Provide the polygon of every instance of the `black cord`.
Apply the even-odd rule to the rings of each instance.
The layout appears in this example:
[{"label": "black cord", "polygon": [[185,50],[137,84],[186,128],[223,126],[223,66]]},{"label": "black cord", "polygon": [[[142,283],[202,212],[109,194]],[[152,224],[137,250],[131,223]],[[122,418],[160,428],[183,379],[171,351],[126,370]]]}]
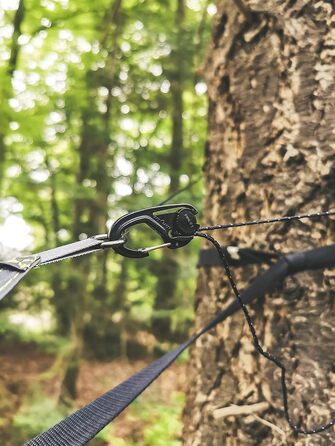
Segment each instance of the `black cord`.
[{"label": "black cord", "polygon": [[[312,429],[305,429],[301,428],[293,422],[289,414],[289,410],[287,390],[286,379],[286,369],[283,363],[276,357],[270,353],[264,350],[260,344],[252,319],[246,306],[242,300],[228,263],[228,261],[224,251],[217,240],[205,233],[197,232],[195,235],[206,239],[214,245],[223,264],[224,268],[232,289],[236,298],[239,303],[249,327],[253,339],[254,345],[259,354],[275,364],[281,371],[281,383],[284,412],[285,417],[290,426],[295,433],[309,435],[320,433],[332,427],[335,423],[335,418],[331,419],[327,424],[316,427]],[[300,218],[306,218],[301,216],[300,216]],[[326,214],[330,216],[330,213]]]},{"label": "black cord", "polygon": [[323,212],[311,213],[289,216],[256,220],[252,221],[248,221],[236,223],[231,223],[209,226],[204,226],[199,228],[198,231],[204,231],[220,229],[225,229],[246,226],[275,223],[280,222],[286,222],[294,220],[317,218],[327,216],[331,216],[335,215],[335,211],[327,211]]}]

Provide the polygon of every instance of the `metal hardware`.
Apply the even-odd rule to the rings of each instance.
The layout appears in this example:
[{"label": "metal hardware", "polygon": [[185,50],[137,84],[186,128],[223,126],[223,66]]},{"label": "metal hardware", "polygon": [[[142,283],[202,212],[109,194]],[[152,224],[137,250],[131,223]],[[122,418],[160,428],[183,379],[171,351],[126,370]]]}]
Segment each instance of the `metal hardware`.
[{"label": "metal hardware", "polygon": [[[162,237],[163,244],[147,248],[131,249],[124,245],[120,246],[110,245],[114,251],[126,257],[135,258],[142,258],[148,256],[150,251],[164,247],[171,249],[175,249],[187,245],[192,239],[199,227],[196,220],[197,211],[192,205],[186,204],[169,204],[145,209],[129,213],[118,219],[112,226],[108,234],[108,238],[111,242],[125,239],[125,235],[128,230],[133,227],[140,224],[146,224]],[[109,242],[105,242],[101,245],[109,244]]]},{"label": "metal hardware", "polygon": [[126,241],[125,237],[118,240],[116,240],[110,241],[108,238],[108,234],[99,234],[92,237],[95,239],[103,241],[99,247],[100,248],[109,248],[115,246],[123,245]]},{"label": "metal hardware", "polygon": [[170,247],[171,245],[171,243],[163,243],[165,244],[157,245],[152,247],[146,248],[141,248],[137,251],[147,253],[152,251],[160,249],[166,247]]},{"label": "metal hardware", "polygon": [[99,240],[108,240],[108,235],[106,234],[99,234],[92,237],[96,239]]}]

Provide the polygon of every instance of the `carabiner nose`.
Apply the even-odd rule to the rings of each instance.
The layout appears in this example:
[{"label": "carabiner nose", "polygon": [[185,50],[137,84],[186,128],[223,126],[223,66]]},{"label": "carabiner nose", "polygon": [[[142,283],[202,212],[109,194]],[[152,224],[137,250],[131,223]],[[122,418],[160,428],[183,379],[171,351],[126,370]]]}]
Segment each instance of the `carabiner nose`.
[{"label": "carabiner nose", "polygon": [[148,248],[130,249],[124,244],[120,246],[111,246],[114,251],[126,257],[135,258],[140,258],[147,257],[150,251],[164,247],[175,249],[186,245],[192,240],[195,233],[199,227],[196,220],[197,211],[192,205],[186,204],[169,204],[145,209],[129,213],[118,219],[111,227],[108,234],[108,239],[112,241],[125,238],[126,231],[132,227],[141,224],[145,224],[159,234],[164,244]]}]

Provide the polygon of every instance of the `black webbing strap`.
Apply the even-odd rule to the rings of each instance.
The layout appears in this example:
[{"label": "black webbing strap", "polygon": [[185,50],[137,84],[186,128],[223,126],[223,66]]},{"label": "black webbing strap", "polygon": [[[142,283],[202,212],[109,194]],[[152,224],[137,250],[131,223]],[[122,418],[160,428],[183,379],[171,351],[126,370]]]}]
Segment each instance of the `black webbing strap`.
[{"label": "black webbing strap", "polygon": [[8,261],[0,262],[0,300],[8,294],[31,269],[37,266],[41,266],[53,262],[89,253],[94,251],[100,248],[102,241],[94,238],[89,238],[52,249],[35,254],[23,257],[17,257]]},{"label": "black webbing strap", "polygon": [[83,445],[96,436],[98,432],[114,419],[139,395],[169,366],[173,363],[176,359],[194,340],[193,338],[174,350],[166,354],[119,385],[63,420],[59,423],[44,433],[27,442],[24,446],[79,446]]},{"label": "black webbing strap", "polygon": [[[240,303],[234,301],[188,341],[182,344],[177,348],[166,354],[119,385],[63,420],[47,431],[27,442],[24,446],[80,446],[84,445],[93,438],[110,422],[114,419],[166,369],[173,363],[184,350],[192,344],[202,335],[233,314],[240,309]],[[335,266],[335,245],[332,245],[299,253],[295,253],[284,256],[275,264],[253,281],[250,287],[241,294],[241,299],[246,304],[270,291],[287,276],[302,271],[323,268],[330,268]]]},{"label": "black webbing strap", "polygon": [[[221,249],[223,250],[226,257],[228,261],[230,266],[243,266],[253,264],[270,264],[281,256],[277,253],[263,251],[259,251],[254,249],[246,248],[240,248],[236,246],[230,246],[226,247],[222,246]],[[222,266],[222,261],[219,256],[217,251],[214,247],[209,249],[204,249],[200,250],[197,266],[199,267],[218,266]]]}]

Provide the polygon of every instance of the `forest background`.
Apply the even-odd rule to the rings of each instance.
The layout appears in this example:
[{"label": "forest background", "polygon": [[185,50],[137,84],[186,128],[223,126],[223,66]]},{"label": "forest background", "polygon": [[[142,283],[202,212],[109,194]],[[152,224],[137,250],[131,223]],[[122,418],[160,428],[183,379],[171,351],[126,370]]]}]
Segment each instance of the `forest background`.
[{"label": "forest background", "polygon": [[[0,236],[1,258],[43,250],[106,231],[113,221],[127,212],[155,205],[170,198],[170,202],[190,202],[202,211],[202,168],[206,134],[207,108],[206,85],[200,76],[215,7],[209,0],[103,0],[99,2],[59,0],[0,0]],[[0,444],[17,446],[47,428],[75,408],[103,392],[188,335],[193,319],[193,302],[198,244],[194,243],[180,251],[156,252],[142,261],[127,259],[109,252],[64,262],[35,270],[17,289],[0,304]],[[122,446],[179,445],[180,424],[185,376],[184,357],[161,382],[134,404],[118,423],[104,430],[92,444]],[[132,234],[132,243],[140,248],[158,242],[152,233],[141,228]]]}]

